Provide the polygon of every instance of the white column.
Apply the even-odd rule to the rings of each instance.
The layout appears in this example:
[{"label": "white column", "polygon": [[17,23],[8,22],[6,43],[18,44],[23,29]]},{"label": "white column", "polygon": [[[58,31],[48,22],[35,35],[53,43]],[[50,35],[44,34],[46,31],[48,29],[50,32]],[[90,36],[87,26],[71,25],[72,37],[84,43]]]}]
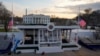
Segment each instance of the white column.
[{"label": "white column", "polygon": [[36,18],[34,16],[34,24],[36,24]]},{"label": "white column", "polygon": [[40,18],[38,18],[38,24],[40,24]]},{"label": "white column", "polygon": [[33,16],[33,25],[35,23],[34,18]]},{"label": "white column", "polygon": [[45,17],[45,24],[47,24],[47,19]]},{"label": "white column", "polygon": [[40,47],[40,30],[38,30],[38,44]]},{"label": "white column", "polygon": [[66,38],[68,42],[67,35],[68,37],[67,33],[68,31],[66,29]]},{"label": "white column", "polygon": [[47,19],[45,17],[45,22],[47,25]]},{"label": "white column", "polygon": [[42,28],[42,41],[44,41],[44,37],[43,30]]},{"label": "white column", "polygon": [[43,22],[44,22],[45,25],[45,17]]},{"label": "white column", "polygon": [[45,17],[44,19],[44,25],[45,23]]},{"label": "white column", "polygon": [[41,28],[41,33],[39,34],[42,34],[40,37],[41,37],[40,42],[44,41],[43,40],[43,35],[42,32],[43,34],[43,30]]},{"label": "white column", "polygon": [[28,21],[26,16],[26,23],[27,25],[27,21]]},{"label": "white column", "polygon": [[60,30],[60,38],[61,36],[60,40],[62,40],[62,30]]},{"label": "white column", "polygon": [[23,43],[22,45],[24,45],[25,41],[25,31],[23,29],[24,34]]},{"label": "white column", "polygon": [[61,33],[62,30],[61,29],[59,30],[60,34],[60,40],[62,46],[62,31]]},{"label": "white column", "polygon": [[37,19],[37,25],[38,23],[38,17]]},{"label": "white column", "polygon": [[71,30],[69,30],[69,42],[71,42]]},{"label": "white column", "polygon": [[29,19],[28,17],[27,20],[27,24],[29,24],[29,21],[28,23]]},{"label": "white column", "polygon": [[54,43],[54,35],[52,30],[52,40]]},{"label": "white column", "polygon": [[58,28],[56,31],[57,37],[56,35],[57,39],[57,43],[59,41],[58,32]]},{"label": "white column", "polygon": [[[35,42],[35,30],[33,30],[33,38]],[[34,44],[35,44],[35,43],[34,42]]]},{"label": "white column", "polygon": [[32,21],[32,25],[33,23],[33,18],[31,19]]},{"label": "white column", "polygon": [[47,42],[49,42],[48,31],[46,31],[46,36],[47,34],[46,39],[47,37]]}]

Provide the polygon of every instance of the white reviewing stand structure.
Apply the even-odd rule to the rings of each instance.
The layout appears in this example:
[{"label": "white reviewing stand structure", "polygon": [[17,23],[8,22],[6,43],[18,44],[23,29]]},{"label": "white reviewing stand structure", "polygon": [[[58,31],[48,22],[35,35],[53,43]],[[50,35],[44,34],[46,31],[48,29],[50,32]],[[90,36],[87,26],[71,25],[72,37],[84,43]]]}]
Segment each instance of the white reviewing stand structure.
[{"label": "white reviewing stand structure", "polygon": [[24,32],[24,37],[20,37],[23,38],[23,43],[18,45],[17,49],[16,47],[16,52],[26,53],[30,52],[41,53],[43,52],[48,53],[58,52],[62,52],[66,50],[79,50],[81,46],[76,42],[75,41],[72,37],[71,39],[71,30],[73,29],[77,29],[80,27],[65,26],[57,26],[53,23],[50,22],[50,17],[45,15],[37,14],[31,14],[27,15],[24,15],[23,18],[23,24],[19,25],[16,26],[16,27]]}]

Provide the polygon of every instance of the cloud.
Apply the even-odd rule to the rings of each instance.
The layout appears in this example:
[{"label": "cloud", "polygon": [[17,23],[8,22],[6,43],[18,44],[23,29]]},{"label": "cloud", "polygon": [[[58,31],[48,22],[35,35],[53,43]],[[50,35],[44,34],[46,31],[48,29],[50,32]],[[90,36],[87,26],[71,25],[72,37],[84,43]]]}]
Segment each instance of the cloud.
[{"label": "cloud", "polygon": [[[14,10],[14,14],[18,16],[23,16],[25,13],[25,9],[28,8],[28,14],[32,13],[45,14],[52,15],[56,15],[62,17],[67,17],[72,18],[70,17],[75,17],[78,11],[78,7],[81,7],[81,11],[82,10],[86,8],[91,8],[89,7],[93,8],[92,7],[95,9],[98,9],[99,5],[100,6],[98,2],[100,2],[100,0],[49,0],[53,2],[48,5],[50,6],[45,6],[41,7],[43,6],[38,7],[36,2],[36,4],[33,4],[32,1],[34,0],[28,0],[30,1],[26,0],[28,1],[25,0],[24,4],[22,4],[14,2],[14,7],[13,5]],[[11,12],[11,7],[12,3],[10,2],[4,2],[4,6],[5,4],[8,10],[9,9]],[[29,4],[25,4],[26,1],[27,3],[27,1],[31,3]],[[46,3],[47,5],[49,4],[47,3]],[[42,1],[41,3],[43,4]],[[93,5],[94,4],[96,5]]]},{"label": "cloud", "polygon": [[74,12],[73,14],[73,11],[69,9],[65,9],[59,8],[51,7],[49,8],[44,8],[37,11],[35,10],[32,10],[35,12],[36,11],[38,15],[39,14],[52,15],[58,16],[59,17],[68,18],[72,18],[76,16],[76,14],[74,14],[78,12]]},{"label": "cloud", "polygon": [[[15,3],[13,3],[13,14],[16,16],[21,16],[22,17],[25,12],[23,11],[25,11],[25,7]],[[3,2],[3,3],[8,10],[12,11],[12,3],[10,2]]]},{"label": "cloud", "polygon": [[[69,9],[58,8],[52,7],[48,7],[50,8],[44,8],[37,10],[33,10],[34,13],[44,13],[42,14],[46,13],[49,14],[49,13],[62,14],[73,14],[73,11]],[[75,11],[74,13],[76,13]]]},{"label": "cloud", "polygon": [[55,2],[56,6],[70,6],[82,4],[86,4],[87,2],[83,0],[56,0]]},{"label": "cloud", "polygon": [[82,1],[80,0],[69,0],[72,1]]},{"label": "cloud", "polygon": [[91,3],[100,2],[100,0],[56,0],[54,1],[56,5],[54,6],[74,6],[78,5],[87,4]]},{"label": "cloud", "polygon": [[100,2],[96,2],[94,3],[85,4],[73,6],[69,6],[57,7],[55,8],[59,8],[70,9],[74,12],[78,12],[79,6],[81,11],[82,11],[88,8],[92,8],[92,10],[96,10],[100,9]]},{"label": "cloud", "polygon": [[96,3],[87,4],[75,6],[73,7],[74,6],[70,7],[71,9],[72,7],[75,8],[80,7],[82,11],[83,10],[89,8],[93,8],[91,9],[96,10],[100,9],[100,2],[96,2]]}]

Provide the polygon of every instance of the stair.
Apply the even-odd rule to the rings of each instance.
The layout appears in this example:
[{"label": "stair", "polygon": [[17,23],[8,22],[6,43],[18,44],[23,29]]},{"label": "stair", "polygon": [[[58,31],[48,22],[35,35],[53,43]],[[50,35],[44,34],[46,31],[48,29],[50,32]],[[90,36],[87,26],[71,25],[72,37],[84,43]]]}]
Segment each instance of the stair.
[{"label": "stair", "polygon": [[21,45],[17,47],[16,50],[16,54],[17,52],[26,53],[30,53],[30,52],[34,53],[36,49],[37,50],[38,50],[38,46],[36,45],[37,46],[31,45]]},{"label": "stair", "polygon": [[41,52],[49,53],[62,52],[64,51],[60,48],[62,47],[58,47],[56,46],[54,47],[39,47],[39,51],[38,49],[37,53],[43,53]]},{"label": "stair", "polygon": [[64,44],[63,43],[62,48],[65,52],[65,50],[78,50],[82,47],[76,43],[72,43],[70,44]]}]

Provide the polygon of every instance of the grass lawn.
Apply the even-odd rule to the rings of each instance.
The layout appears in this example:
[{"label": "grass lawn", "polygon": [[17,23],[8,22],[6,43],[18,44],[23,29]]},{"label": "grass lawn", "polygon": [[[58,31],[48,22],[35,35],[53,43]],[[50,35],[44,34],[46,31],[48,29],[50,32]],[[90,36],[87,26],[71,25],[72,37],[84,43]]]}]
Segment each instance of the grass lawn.
[{"label": "grass lawn", "polygon": [[[4,28],[0,28],[0,32],[6,32]],[[13,31],[9,29],[8,32],[12,32]],[[13,32],[17,32],[18,31],[14,29]]]},{"label": "grass lawn", "polygon": [[0,29],[0,32],[5,32],[5,30],[4,29]]}]

